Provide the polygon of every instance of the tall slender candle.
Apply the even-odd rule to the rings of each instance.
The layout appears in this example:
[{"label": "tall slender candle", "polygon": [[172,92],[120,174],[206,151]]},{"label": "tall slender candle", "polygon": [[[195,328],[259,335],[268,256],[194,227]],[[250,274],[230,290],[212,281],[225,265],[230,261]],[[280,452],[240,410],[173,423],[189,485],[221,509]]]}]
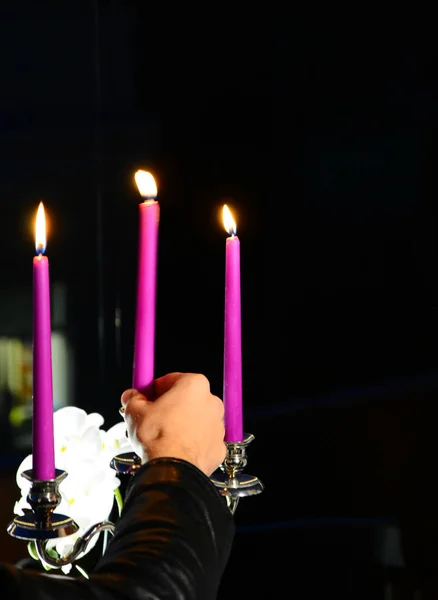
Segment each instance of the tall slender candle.
[{"label": "tall slender candle", "polygon": [[227,205],[223,206],[223,216],[224,226],[229,235],[226,241],[225,281],[224,347],[224,367],[223,396],[225,416],[225,441],[234,442],[243,441],[242,410],[242,359],[241,336],[241,294],[240,271],[240,241],[236,234],[236,224]]},{"label": "tall slender candle", "polygon": [[38,480],[49,480],[55,477],[54,446],[53,401],[51,334],[50,296],[49,263],[47,256],[43,256],[46,246],[46,229],[44,207],[41,201],[37,212],[36,223],[35,246],[37,255],[33,259],[33,434],[33,446],[32,450],[33,458],[33,477]]},{"label": "tall slender candle", "polygon": [[156,290],[158,238],[160,211],[159,203],[156,201],[157,189],[154,177],[148,172],[140,170],[135,173],[135,180],[143,200],[139,207],[139,236],[137,294],[134,351],[133,378],[133,387],[151,397],[152,393],[151,386],[154,376],[155,330],[156,308]]}]

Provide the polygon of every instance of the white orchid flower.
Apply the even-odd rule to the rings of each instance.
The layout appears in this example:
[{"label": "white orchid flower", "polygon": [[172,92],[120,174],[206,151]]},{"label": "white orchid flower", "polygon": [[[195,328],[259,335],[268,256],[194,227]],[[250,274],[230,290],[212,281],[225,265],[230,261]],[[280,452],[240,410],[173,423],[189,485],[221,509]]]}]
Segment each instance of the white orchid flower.
[{"label": "white orchid flower", "polygon": [[[60,409],[54,413],[55,464],[57,469],[66,471],[68,475],[60,484],[61,501],[55,512],[71,517],[79,525],[79,530],[72,535],[47,541],[47,547],[55,549],[59,556],[67,556],[71,551],[78,537],[84,534],[88,529],[96,524],[108,519],[113,507],[115,494],[121,495],[118,491],[120,481],[115,470],[110,467],[110,460],[118,454],[133,451],[126,434],[126,427],[123,421],[105,431],[101,428],[104,422],[103,417],[97,413],[88,414],[78,407],[68,406]],[[24,471],[32,469],[32,455],[28,455],[17,469],[16,481],[21,491],[21,498],[15,503],[14,514],[22,515],[25,509],[31,509],[26,498],[32,484],[20,474]],[[92,539],[87,548],[78,558],[82,557],[94,547],[99,536],[95,535]],[[71,568],[71,564],[61,569],[67,573]]]},{"label": "white orchid flower", "polygon": [[101,429],[103,449],[102,449],[105,454],[105,461],[108,457],[109,463],[114,456],[122,454],[133,452],[132,446],[126,434],[126,425],[124,421],[121,421],[113,426],[106,432]]}]

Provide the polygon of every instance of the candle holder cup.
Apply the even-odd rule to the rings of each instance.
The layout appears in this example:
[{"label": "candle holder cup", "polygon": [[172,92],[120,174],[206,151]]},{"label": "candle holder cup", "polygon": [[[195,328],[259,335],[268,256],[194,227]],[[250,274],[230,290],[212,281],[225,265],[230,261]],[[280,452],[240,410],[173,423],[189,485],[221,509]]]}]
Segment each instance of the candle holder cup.
[{"label": "candle holder cup", "polygon": [[78,537],[70,553],[66,556],[54,557],[48,548],[47,543],[50,540],[71,535],[77,532],[79,527],[71,517],[54,512],[61,501],[61,495],[58,487],[68,474],[66,471],[55,469],[55,479],[43,480],[34,479],[32,470],[24,471],[21,475],[31,483],[31,487],[27,497],[28,502],[31,508],[24,511],[24,515],[15,517],[7,527],[7,532],[13,537],[29,542],[34,541],[39,559],[50,567],[57,568],[73,563],[81,553],[85,551],[93,537],[103,531],[114,532],[114,524],[109,521],[104,521],[89,528],[82,536]]},{"label": "candle holder cup", "polygon": [[110,464],[112,468],[121,474],[126,474],[133,475],[136,471],[141,465],[141,459],[136,453],[132,452],[130,453],[126,453],[116,456],[112,459]]},{"label": "candle holder cup", "polygon": [[[225,497],[230,512],[234,514],[238,505],[240,498],[251,496],[259,494],[263,491],[264,486],[260,480],[256,477],[242,472],[247,464],[246,450],[248,445],[254,440],[254,436],[245,432],[243,441],[235,442],[226,442],[227,450],[225,460],[216,472],[212,475],[211,480],[213,484],[217,487],[221,495]],[[133,453],[126,453],[113,458],[111,462],[111,467],[121,474],[126,474],[133,475],[141,465],[141,461],[137,454]]]}]

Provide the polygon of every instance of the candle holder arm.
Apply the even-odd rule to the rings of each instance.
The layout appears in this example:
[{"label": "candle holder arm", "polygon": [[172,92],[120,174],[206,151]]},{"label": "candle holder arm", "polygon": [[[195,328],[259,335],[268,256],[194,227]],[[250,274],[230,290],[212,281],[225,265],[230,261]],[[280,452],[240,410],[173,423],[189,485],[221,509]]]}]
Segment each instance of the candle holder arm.
[{"label": "candle holder arm", "polygon": [[47,540],[40,539],[36,540],[36,549],[38,556],[42,562],[53,568],[59,568],[70,564],[77,560],[80,555],[86,551],[89,544],[94,536],[99,534],[104,531],[108,531],[112,534],[114,534],[115,525],[109,521],[104,521],[91,527],[80,537],[76,541],[71,551],[66,556],[58,557],[53,557],[48,551],[47,544]]}]

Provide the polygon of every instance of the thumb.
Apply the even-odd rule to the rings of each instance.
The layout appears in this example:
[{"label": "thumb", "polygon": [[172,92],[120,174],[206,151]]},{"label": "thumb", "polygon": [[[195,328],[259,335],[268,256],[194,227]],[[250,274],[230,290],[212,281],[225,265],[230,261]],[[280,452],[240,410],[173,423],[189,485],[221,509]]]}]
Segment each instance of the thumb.
[{"label": "thumb", "polygon": [[144,411],[148,409],[149,405],[154,403],[146,399],[146,396],[135,389],[127,389],[122,395],[121,399],[122,403],[122,407],[119,411],[124,418],[129,417],[133,417],[137,418],[140,414],[144,414]]},{"label": "thumb", "polygon": [[124,407],[132,397],[133,398],[135,395],[139,394],[138,390],[134,389],[135,388],[131,388],[124,391],[121,396],[121,402]]}]

